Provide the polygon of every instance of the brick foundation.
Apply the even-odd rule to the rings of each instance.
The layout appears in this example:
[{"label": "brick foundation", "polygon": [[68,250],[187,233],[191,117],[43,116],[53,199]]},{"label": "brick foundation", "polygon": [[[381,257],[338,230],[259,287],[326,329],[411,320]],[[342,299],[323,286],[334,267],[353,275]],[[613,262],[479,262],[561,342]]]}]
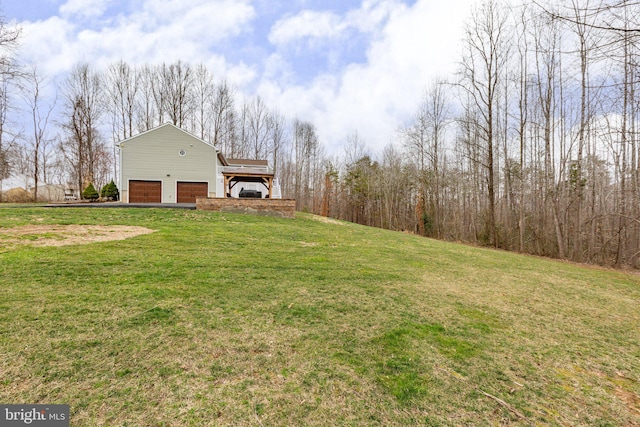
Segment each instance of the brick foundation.
[{"label": "brick foundation", "polygon": [[196,209],[201,210],[208,210],[221,212],[238,213],[293,218],[295,217],[295,199],[268,199],[208,198],[196,198]]}]

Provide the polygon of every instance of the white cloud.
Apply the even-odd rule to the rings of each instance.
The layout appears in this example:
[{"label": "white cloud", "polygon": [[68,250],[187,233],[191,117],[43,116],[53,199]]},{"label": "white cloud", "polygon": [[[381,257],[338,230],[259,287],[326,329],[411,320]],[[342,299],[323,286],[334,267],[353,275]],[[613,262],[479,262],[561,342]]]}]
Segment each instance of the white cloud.
[{"label": "white cloud", "polygon": [[69,0],[59,7],[60,13],[64,16],[76,15],[87,18],[94,18],[103,15],[112,0]]},{"label": "white cloud", "polygon": [[403,7],[403,3],[396,0],[365,0],[359,8],[350,11],[343,16],[329,11],[322,11],[304,10],[296,15],[281,19],[274,24],[269,35],[269,41],[274,45],[284,47],[292,43],[305,39],[335,39],[345,35],[350,29],[365,33],[376,32],[388,18],[394,10]]},{"label": "white cloud", "polygon": [[[226,63],[220,54],[211,53],[212,47],[230,37],[236,36],[247,29],[255,13],[248,0],[220,0],[216,1],[200,0],[185,1],[147,0],[140,8],[129,15],[121,15],[100,21],[94,21],[91,28],[83,28],[84,21],[70,14],[79,13],[83,6],[89,7],[88,13],[95,17],[104,11],[109,0],[70,0],[59,9],[64,13],[61,17],[55,16],[42,21],[21,23],[23,34],[21,42],[21,56],[28,62],[38,63],[43,72],[53,75],[68,71],[79,61],[88,61],[97,66],[102,66],[122,58],[132,64],[170,62],[178,60],[193,63],[200,62],[221,64]],[[244,77],[248,75],[246,65],[240,65]]]},{"label": "white cloud", "polygon": [[74,36],[75,27],[65,20],[58,17],[53,17],[43,21],[22,23],[22,37],[20,41],[19,53],[24,62],[37,64],[39,69],[46,74],[51,75],[56,75],[62,72],[69,70],[77,60],[76,53],[69,43],[69,39]]},{"label": "white cloud", "polygon": [[331,12],[302,11],[300,14],[280,20],[274,25],[268,39],[272,44],[279,45],[286,45],[292,42],[300,39],[309,37],[314,38],[337,37],[347,28],[341,17]]},{"label": "white cloud", "polygon": [[397,128],[414,113],[423,89],[433,78],[440,76],[451,77],[455,72],[463,23],[466,18],[472,0],[451,0],[455,5],[427,0],[419,0],[411,7],[393,2],[367,2],[358,10],[348,14],[350,22],[366,22],[366,18],[356,19],[355,16],[369,16],[372,27],[383,22],[383,27],[370,42],[366,63],[349,65],[337,76],[320,76],[308,85],[291,87],[265,80],[260,88],[267,100],[277,104],[286,114],[313,121],[317,125],[321,138],[331,151],[337,150],[343,143],[347,135],[356,130],[373,151],[378,152],[396,137]]},{"label": "white cloud", "polygon": [[362,32],[374,32],[379,30],[380,28],[394,12],[404,8],[405,3],[395,0],[364,0],[360,8],[348,12],[345,19],[349,26],[357,29]]}]

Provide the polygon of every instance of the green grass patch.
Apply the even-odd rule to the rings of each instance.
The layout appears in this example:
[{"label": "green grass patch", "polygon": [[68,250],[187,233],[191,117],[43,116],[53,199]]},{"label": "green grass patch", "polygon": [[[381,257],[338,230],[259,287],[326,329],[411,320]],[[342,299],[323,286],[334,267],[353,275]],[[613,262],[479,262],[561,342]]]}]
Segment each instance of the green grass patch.
[{"label": "green grass patch", "polygon": [[[640,276],[447,243],[345,223],[326,223],[303,213],[293,220],[193,211],[146,209],[57,209],[8,207],[0,211],[0,402],[69,403],[74,426],[329,425],[638,425],[640,409]],[[56,247],[39,247],[17,241],[5,230],[30,225],[129,225],[149,227],[157,232],[124,240]],[[28,239],[53,236],[41,231]]]}]

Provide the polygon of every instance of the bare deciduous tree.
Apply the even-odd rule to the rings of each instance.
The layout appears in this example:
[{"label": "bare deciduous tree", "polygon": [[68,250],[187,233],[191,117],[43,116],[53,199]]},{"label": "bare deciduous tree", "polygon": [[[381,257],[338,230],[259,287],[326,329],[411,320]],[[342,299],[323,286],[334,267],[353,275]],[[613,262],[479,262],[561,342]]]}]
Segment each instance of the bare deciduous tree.
[{"label": "bare deciduous tree", "polygon": [[281,155],[287,142],[286,129],[286,116],[275,110],[270,113],[268,118],[269,122],[269,143],[267,151],[271,156],[271,162],[275,176],[277,176],[281,159]]},{"label": "bare deciduous tree", "polygon": [[137,102],[137,96],[139,88],[139,73],[122,60],[110,65],[106,73],[105,80],[105,91],[106,111],[108,111],[111,122],[112,131],[115,141],[130,138],[133,134],[136,114]]},{"label": "bare deciduous tree", "polygon": [[100,118],[103,112],[102,91],[102,80],[100,75],[91,69],[88,64],[80,64],[75,67],[65,82],[64,88],[65,104],[65,121],[63,125],[68,138],[61,143],[61,150],[70,166],[73,179],[80,192],[90,183],[98,185],[103,183],[95,181],[99,177],[98,171],[102,169],[103,163],[110,163],[109,156],[104,156],[104,143],[99,131]]},{"label": "bare deciduous tree", "polygon": [[47,133],[51,115],[55,106],[56,100],[48,101],[43,91],[47,84],[47,79],[40,74],[35,66],[30,66],[25,73],[21,83],[21,93],[29,114],[32,127],[29,138],[31,169],[34,187],[33,196],[34,201],[38,201],[38,188],[41,177],[46,179],[46,166],[48,163],[49,147]]},{"label": "bare deciduous tree", "polygon": [[259,159],[265,156],[270,134],[270,128],[271,123],[268,110],[266,105],[260,96],[256,96],[247,107],[247,141],[249,145],[249,151],[252,158]]},{"label": "bare deciduous tree", "polygon": [[139,88],[137,102],[137,122],[138,132],[143,132],[152,128],[161,122],[156,122],[156,117],[160,116],[161,121],[162,112],[156,112],[156,94],[154,89],[156,89],[154,68],[146,64],[136,72],[139,83]]},{"label": "bare deciduous tree", "polygon": [[213,142],[217,147],[221,147],[223,151],[230,153],[235,150],[227,150],[233,143],[236,139],[235,133],[236,129],[236,118],[234,106],[234,90],[224,79],[219,81],[215,87],[215,91],[212,98],[211,113],[210,121],[213,128]]},{"label": "bare deciduous tree", "polygon": [[422,212],[421,215],[428,215],[433,224],[431,228],[434,236],[440,237],[442,233],[442,208],[440,199],[441,195],[441,167],[443,160],[443,146],[445,129],[450,120],[445,91],[445,82],[435,79],[425,90],[417,112],[412,122],[402,131],[402,138],[406,151],[411,159],[415,159],[415,163],[421,200],[428,201],[428,212]]},{"label": "bare deciduous tree", "polygon": [[164,103],[165,111],[172,123],[178,127],[182,127],[186,125],[187,117],[191,115],[192,105],[193,75],[191,67],[179,61],[174,64],[169,65],[168,68],[164,63],[158,70],[161,87],[159,89],[164,92]]},{"label": "bare deciduous tree", "polygon": [[508,31],[506,9],[498,0],[487,0],[475,9],[465,31],[465,55],[462,62],[462,86],[469,94],[481,119],[476,123],[483,143],[484,157],[483,164],[486,169],[487,179],[487,198],[488,202],[487,233],[488,242],[492,245],[499,245],[496,224],[496,157],[497,139],[496,128],[497,112],[500,95],[500,89],[504,75],[506,62],[509,57],[509,47],[510,43]]},{"label": "bare deciduous tree", "polygon": [[11,100],[10,91],[19,73],[14,63],[14,59],[13,54],[22,30],[18,28],[8,27],[4,18],[0,16],[0,197],[2,194],[2,181],[11,175],[11,158],[12,152],[16,147],[16,139],[17,135],[9,129],[8,116]]}]

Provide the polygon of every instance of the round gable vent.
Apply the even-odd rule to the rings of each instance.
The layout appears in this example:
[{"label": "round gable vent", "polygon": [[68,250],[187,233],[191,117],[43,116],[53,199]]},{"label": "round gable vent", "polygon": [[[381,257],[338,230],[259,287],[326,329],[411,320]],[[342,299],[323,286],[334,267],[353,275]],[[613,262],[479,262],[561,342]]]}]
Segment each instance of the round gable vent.
[{"label": "round gable vent", "polygon": [[179,151],[179,155],[181,156],[185,156],[187,154],[186,150],[182,149]]}]

